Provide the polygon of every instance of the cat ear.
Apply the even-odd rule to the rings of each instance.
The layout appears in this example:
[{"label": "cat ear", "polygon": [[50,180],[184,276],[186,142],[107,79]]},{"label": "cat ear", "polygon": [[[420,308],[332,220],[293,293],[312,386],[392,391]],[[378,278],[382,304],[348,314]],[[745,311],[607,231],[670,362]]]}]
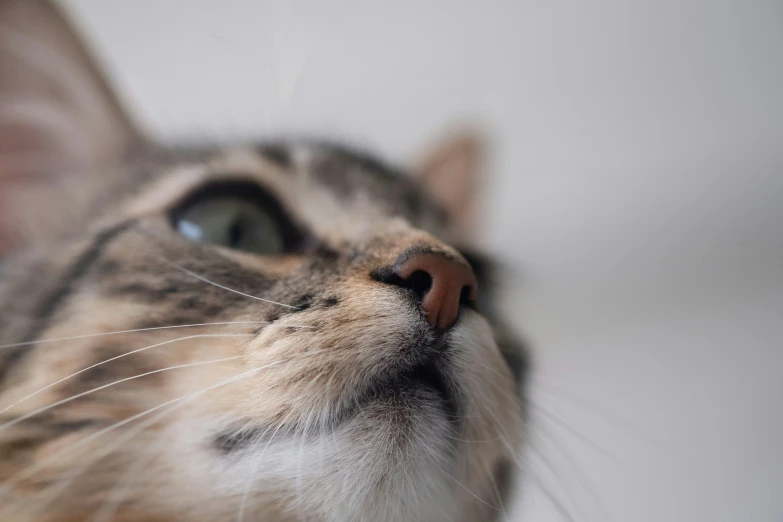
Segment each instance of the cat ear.
[{"label": "cat ear", "polygon": [[464,236],[471,235],[476,224],[476,216],[484,164],[484,141],[481,135],[475,131],[462,131],[452,135],[426,154],[415,171],[416,175],[436,199],[446,210],[455,232]]},{"label": "cat ear", "polygon": [[71,178],[117,159],[137,137],[133,126],[84,46],[54,3],[46,0],[0,0],[0,254],[9,247],[17,233],[13,207],[19,208],[21,200],[34,201],[30,194],[42,191],[66,177]]}]

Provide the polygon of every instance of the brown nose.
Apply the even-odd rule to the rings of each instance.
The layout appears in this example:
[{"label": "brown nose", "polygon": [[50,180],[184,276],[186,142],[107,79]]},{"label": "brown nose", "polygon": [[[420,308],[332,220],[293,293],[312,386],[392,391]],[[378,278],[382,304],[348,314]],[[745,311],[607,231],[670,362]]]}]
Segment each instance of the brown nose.
[{"label": "brown nose", "polygon": [[406,286],[414,290],[421,299],[421,305],[428,323],[434,327],[442,330],[451,327],[457,320],[461,303],[472,303],[476,299],[477,285],[476,278],[470,266],[463,261],[452,260],[442,255],[430,253],[423,253],[413,255],[404,261],[396,271],[396,275],[406,282]]}]

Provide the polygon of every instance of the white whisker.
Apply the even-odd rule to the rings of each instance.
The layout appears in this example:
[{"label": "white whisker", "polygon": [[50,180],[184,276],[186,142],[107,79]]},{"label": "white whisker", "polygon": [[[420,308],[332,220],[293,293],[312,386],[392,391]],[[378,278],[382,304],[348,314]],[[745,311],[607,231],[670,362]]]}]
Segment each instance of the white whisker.
[{"label": "white whisker", "polygon": [[[182,272],[203,282],[230,292],[249,298],[276,305],[295,310],[301,310],[298,307],[270,300],[242,292],[232,288],[224,286],[190,270],[175,262],[165,257],[161,257],[161,260],[172,267]],[[164,239],[159,233],[145,225],[141,225],[133,229],[135,230],[157,238],[159,240],[163,241]]]},{"label": "white whisker", "polygon": [[134,482],[135,482],[145,469],[154,459],[161,449],[171,442],[164,437],[160,437],[154,446],[145,457],[137,460],[131,465],[117,482],[109,493],[106,499],[94,515],[92,521],[95,522],[111,522],[114,518],[119,508],[128,495]]},{"label": "white whisker", "polygon": [[461,483],[452,475],[447,473],[448,476],[459,486],[472,496],[483,504],[489,507],[495,511],[500,511],[497,507],[490,504],[481,498],[468,488]]},{"label": "white whisker", "polygon": [[[215,389],[248,377],[260,371],[292,360],[299,357],[304,357],[318,354],[325,350],[318,350],[296,355],[274,361],[248,370],[200,390],[186,394],[164,402],[146,410],[122,420],[93,433],[73,444],[47,455],[47,457],[38,461],[33,465],[7,479],[0,487],[0,499],[6,494],[10,486],[31,476],[43,468],[49,460],[66,455],[98,438],[122,427],[136,420],[168,406],[183,401],[187,402]],[[159,415],[139,425],[136,430],[131,430],[125,438],[115,439],[114,443],[103,448],[91,462],[95,462],[123,444],[138,432],[158,421]]]},{"label": "white whisker", "polygon": [[[279,423],[270,437],[260,455],[256,458],[251,471],[247,478],[244,489],[237,516],[237,522],[243,522],[250,491],[251,483],[254,478],[262,459],[273,440],[279,431],[285,424],[290,416],[294,413],[293,408]],[[265,436],[272,426],[266,428],[262,434],[258,436],[250,450],[251,456],[261,441]]]},{"label": "white whisker", "polygon": [[552,423],[559,426],[564,430],[590,447],[619,464],[626,467],[631,467],[629,463],[619,458],[610,451],[581,433],[569,423],[558,415],[548,410],[544,407],[529,400],[525,402],[531,407],[535,409],[539,415],[547,419]]},{"label": "white whisker", "polygon": [[151,371],[117,380],[98,387],[87,390],[39,408],[5,423],[0,425],[0,432],[39,414],[61,405],[105,389],[122,383],[167,371],[222,362],[239,359],[241,356],[230,357],[171,366]]},{"label": "white whisker", "polygon": [[225,286],[208,279],[194,272],[189,270],[174,262],[165,258],[162,258],[163,261],[178,270],[182,272],[206,283],[230,292],[232,292],[249,298],[295,310],[300,310],[300,308],[298,307],[266,299],[242,292]]},{"label": "white whisker", "polygon": [[565,498],[575,510],[579,519],[587,521],[589,520],[578,500],[570,483],[568,483],[543,452],[533,444],[532,443],[532,438],[528,446],[531,455],[537,456],[545,467],[548,468],[554,484],[560,486]]},{"label": "white whisker", "polygon": [[[549,442],[555,449],[564,461],[571,467],[585,492],[592,498],[593,502],[602,513],[601,518],[609,522],[614,520],[600,497],[587,476],[578,464],[576,460],[551,430],[547,430],[545,426],[540,425],[537,429],[543,431],[544,436],[538,436],[539,440]],[[550,463],[550,468],[554,470]]]},{"label": "white whisker", "polygon": [[529,481],[535,484],[543,494],[544,494],[561,517],[568,522],[575,522],[574,518],[565,506],[559,501],[555,497],[549,490],[541,480],[541,479],[529,472],[526,477]]},{"label": "white whisker", "polygon": [[502,513],[504,522],[508,522],[508,514],[504,504],[502,495],[497,485],[497,482],[493,473],[488,464],[486,464],[485,467],[489,477],[491,486],[499,504],[501,513]]},{"label": "white whisker", "polygon": [[226,325],[247,324],[257,325],[270,324],[266,321],[229,321],[225,322],[200,323],[142,328],[95,333],[73,336],[54,338],[48,338],[24,342],[0,345],[0,349],[51,343],[66,341],[131,333],[183,328]]},{"label": "white whisker", "polygon": [[[159,404],[149,409],[122,420],[91,434],[75,443],[52,454],[6,480],[0,487],[0,498],[4,497],[11,486],[33,475],[44,467],[47,462],[59,456],[63,456],[100,437],[149,414],[181,401],[186,401],[176,407],[182,406],[193,399],[209,391],[249,376],[260,369],[252,369],[226,379],[204,389],[181,396]],[[121,446],[142,430],[158,421],[169,411],[164,411],[159,414],[138,425],[135,429],[131,430],[122,437],[115,439],[113,444],[106,445],[97,454],[93,454],[90,461],[62,480],[58,484],[65,483],[58,491],[64,488],[77,475],[83,471],[90,465],[107,455],[112,451]]]},{"label": "white whisker", "polygon": [[[198,334],[165,341],[127,352],[92,365],[82,369],[47,385],[40,389],[22,398],[0,410],[0,416],[4,413],[23,402],[63,382],[90,370],[108,363],[128,356],[172,343],[198,338],[221,338],[232,337],[253,336],[254,334]],[[4,425],[0,425],[0,431],[2,431]]]},{"label": "white whisker", "polygon": [[634,436],[638,441],[651,446],[668,456],[674,451],[668,444],[656,438],[648,431],[643,430],[628,419],[595,401],[591,401],[582,394],[573,391],[537,376],[533,376],[536,381],[536,391],[544,393],[557,400],[565,402],[593,415],[613,428]]}]

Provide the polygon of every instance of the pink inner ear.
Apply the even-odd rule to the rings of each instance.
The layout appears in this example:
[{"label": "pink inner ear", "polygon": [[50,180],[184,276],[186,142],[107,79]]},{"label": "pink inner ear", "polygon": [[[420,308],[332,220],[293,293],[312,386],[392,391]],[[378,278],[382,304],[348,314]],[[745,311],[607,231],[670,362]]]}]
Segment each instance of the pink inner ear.
[{"label": "pink inner ear", "polygon": [[0,106],[0,189],[5,193],[6,183],[11,178],[21,183],[30,176],[37,177],[60,176],[87,166],[88,150],[79,128],[75,128],[65,111],[55,106],[43,104],[17,103],[13,105]]},{"label": "pink inner ear", "polygon": [[80,142],[81,133],[77,129],[69,128],[67,118],[63,111],[51,106],[19,104],[12,107],[0,105],[0,258],[9,251],[19,239],[21,214],[34,213],[37,209],[29,208],[32,195],[48,186],[54,186],[62,177],[76,174],[87,166],[85,144]]},{"label": "pink inner ear", "polygon": [[465,236],[470,235],[474,230],[483,164],[483,140],[480,133],[465,131],[454,135],[430,153],[420,165],[419,176],[435,197],[446,209],[450,217],[454,230]]}]

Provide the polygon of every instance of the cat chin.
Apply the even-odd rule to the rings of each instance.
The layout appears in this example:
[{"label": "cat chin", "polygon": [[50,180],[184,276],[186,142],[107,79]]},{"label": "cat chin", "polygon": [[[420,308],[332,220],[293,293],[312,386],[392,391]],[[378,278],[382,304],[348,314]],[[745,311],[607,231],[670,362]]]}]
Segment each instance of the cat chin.
[{"label": "cat chin", "polygon": [[[514,446],[521,429],[521,419],[506,414],[513,387],[503,379],[503,365],[490,370],[485,363],[478,364],[477,358],[491,363],[500,361],[497,351],[485,321],[477,314],[466,314],[463,323],[455,329],[449,340],[455,353],[460,354],[448,368],[442,368],[444,379],[458,381],[459,416],[455,417],[445,405],[442,385],[425,372],[415,371],[393,379],[360,402],[356,410],[329,429],[307,436],[291,434],[264,442],[234,458],[229,471],[239,492],[252,482],[254,494],[263,491],[259,498],[273,499],[297,520],[342,521],[385,521],[414,520],[441,521],[490,520],[496,513],[486,514],[487,505],[470,496],[460,484],[493,503],[494,495],[489,470],[508,455],[502,445],[477,443],[505,438]],[[506,389],[504,393],[494,393],[493,388]]]},{"label": "cat chin", "polygon": [[441,408],[435,404],[429,391],[416,390],[404,397],[380,398],[368,405],[361,414],[343,423],[333,431],[308,440],[281,440],[238,460],[234,469],[235,485],[241,492],[250,477],[254,477],[253,494],[263,491],[259,498],[268,498],[293,513],[296,520],[354,521],[419,520],[460,520],[452,513],[443,517],[444,505],[447,512],[454,504],[451,476],[455,473],[455,452],[453,427]]},{"label": "cat chin", "polygon": [[[466,487],[492,505],[496,497],[489,474],[497,463],[509,457],[507,449],[518,445],[522,426],[521,416],[509,412],[518,411],[511,374],[494,343],[489,325],[480,314],[466,310],[455,327],[443,340],[449,355],[433,367],[427,358],[397,373],[383,372],[370,375],[364,388],[351,387],[350,403],[355,407],[338,416],[339,410],[319,407],[317,389],[311,394],[312,401],[297,403],[296,416],[301,422],[270,426],[264,423],[265,417],[249,415],[247,410],[227,411],[224,417],[183,416],[180,432],[171,434],[173,440],[188,441],[166,455],[189,490],[212,491],[229,505],[247,498],[249,519],[271,520],[324,521],[385,521],[414,520],[471,522],[489,520],[497,514],[465,515],[487,507],[465,491]],[[253,517],[249,514],[272,512],[285,516]]]}]

